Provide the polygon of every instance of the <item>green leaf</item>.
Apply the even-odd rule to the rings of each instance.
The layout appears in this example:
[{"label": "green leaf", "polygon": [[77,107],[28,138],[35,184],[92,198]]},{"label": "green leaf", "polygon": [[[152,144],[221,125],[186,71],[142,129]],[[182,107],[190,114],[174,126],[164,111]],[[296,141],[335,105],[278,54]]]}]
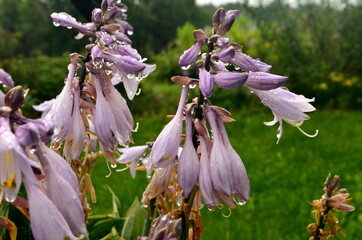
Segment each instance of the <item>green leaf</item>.
[{"label": "green leaf", "polygon": [[121,209],[121,204],[119,199],[113,191],[110,186],[107,185],[107,186],[109,190],[112,195],[112,210],[113,208],[112,215],[114,217],[120,217],[120,214],[119,213]]},{"label": "green leaf", "polygon": [[146,220],[147,214],[140,204],[138,198],[136,197],[133,203],[129,209],[128,208],[126,219],[122,229],[121,237],[127,240],[137,240],[139,235],[140,237],[142,234],[144,222]]},{"label": "green leaf", "polygon": [[102,238],[110,234],[112,230],[114,228],[119,232],[121,231],[123,224],[123,223],[125,219],[123,218],[108,216],[104,217],[103,215],[99,215],[97,216],[89,219],[88,230],[89,228],[89,238],[92,240],[97,240]]},{"label": "green leaf", "polygon": [[[7,218],[9,213],[9,203],[5,202],[7,201],[2,201],[0,204],[0,216],[5,217]],[[5,228],[1,227],[0,228],[0,240],[2,236],[3,237],[4,237],[6,230]]]}]

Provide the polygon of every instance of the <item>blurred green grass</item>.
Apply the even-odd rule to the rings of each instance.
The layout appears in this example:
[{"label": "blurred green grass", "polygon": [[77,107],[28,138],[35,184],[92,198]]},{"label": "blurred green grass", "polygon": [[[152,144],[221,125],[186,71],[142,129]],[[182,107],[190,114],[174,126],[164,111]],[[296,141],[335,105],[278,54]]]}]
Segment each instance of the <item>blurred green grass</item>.
[{"label": "blurred green grass", "polygon": [[[346,238],[339,234],[342,239],[362,239],[361,227],[362,223],[362,184],[362,155],[361,151],[362,133],[362,112],[328,111],[318,111],[311,114],[311,119],[302,126],[307,133],[314,133],[315,129],[319,129],[318,137],[310,139],[301,134],[297,129],[285,124],[283,137],[277,146],[276,141],[276,126],[272,127],[264,126],[262,122],[272,120],[271,112],[257,111],[252,113],[242,111],[232,116],[238,121],[227,124],[229,136],[234,148],[240,155],[247,169],[251,184],[251,200],[245,205],[231,211],[230,217],[222,217],[229,214],[229,210],[225,208],[210,213],[206,208],[202,210],[203,221],[205,229],[203,239],[308,239],[307,225],[315,219],[311,216],[312,207],[307,201],[320,198],[323,193],[323,183],[328,173],[341,175],[341,186],[348,189],[353,199],[351,203],[356,207],[356,211],[351,213],[337,213],[336,215],[340,220],[340,224],[347,234]],[[97,193],[98,202],[91,205],[92,210],[91,214],[103,214],[111,211],[111,196],[106,185],[112,188],[121,201],[123,214],[131,204],[135,195],[140,197],[148,182],[144,172],[138,172],[135,180],[131,178],[129,171],[117,172],[113,169],[111,177],[104,177],[109,173],[105,161],[98,161],[92,174],[93,183]],[[139,118],[140,127],[138,132],[134,134],[134,140],[136,144],[140,145],[147,141],[153,141],[168,120],[165,116],[160,118],[155,117]]]}]

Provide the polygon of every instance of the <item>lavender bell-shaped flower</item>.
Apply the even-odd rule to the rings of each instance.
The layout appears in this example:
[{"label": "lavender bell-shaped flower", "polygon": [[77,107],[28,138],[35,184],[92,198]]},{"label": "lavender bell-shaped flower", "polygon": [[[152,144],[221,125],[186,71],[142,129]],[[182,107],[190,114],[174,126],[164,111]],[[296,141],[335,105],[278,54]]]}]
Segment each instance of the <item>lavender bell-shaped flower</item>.
[{"label": "lavender bell-shaped flower", "polygon": [[73,17],[67,13],[63,12],[59,12],[61,13],[52,13],[51,16],[54,22],[54,25],[57,26],[61,26],[69,28],[73,28],[76,29],[83,34],[89,35],[93,34],[94,30],[95,30],[95,26],[94,24],[90,25],[88,24],[87,26],[80,23]]},{"label": "lavender bell-shaped flower", "polygon": [[316,110],[309,102],[313,102],[315,98],[311,99],[305,98],[304,96],[295,94],[287,90],[280,88],[273,89],[268,91],[263,91],[251,88],[250,88],[261,100],[264,105],[270,108],[274,115],[274,120],[270,122],[263,123],[268,126],[272,126],[278,122],[280,123],[278,130],[277,139],[278,137],[277,144],[282,136],[282,124],[283,120],[292,125],[298,128],[301,132],[307,136],[312,137],[316,136],[318,133],[318,129],[314,135],[307,134],[300,129],[300,127],[304,121],[309,119],[309,116],[303,112],[311,112]]},{"label": "lavender bell-shaped flower", "polygon": [[182,123],[183,111],[189,90],[189,85],[183,87],[180,100],[177,111],[174,117],[161,132],[154,143],[150,154],[150,158],[154,166],[159,167],[164,167],[172,163],[176,156],[178,149],[180,145],[180,140],[182,129]]},{"label": "lavender bell-shaped flower", "polygon": [[186,116],[186,138],[184,146],[180,156],[178,159],[178,182],[180,186],[183,191],[185,197],[188,197],[190,193],[196,184],[198,178],[200,167],[199,159],[193,144],[192,135],[192,116],[190,112]]},{"label": "lavender bell-shaped flower", "polygon": [[212,147],[212,143],[207,135],[207,132],[204,126],[196,118],[195,123],[195,128],[199,134],[200,146],[201,157],[200,158],[200,166],[199,177],[198,182],[203,202],[209,207],[207,208],[213,209],[218,206],[218,200],[213,187],[212,180],[210,173],[210,146]]},{"label": "lavender bell-shaped flower", "polygon": [[200,53],[201,48],[207,41],[207,37],[202,34],[200,34],[200,31],[196,31],[195,30],[194,35],[197,41],[197,43],[192,46],[183,53],[179,60],[179,66],[184,69],[188,69],[190,65],[194,62]]},{"label": "lavender bell-shaped flower", "polygon": [[11,202],[15,200],[20,187],[22,182],[20,164],[19,155],[17,151],[20,147],[15,137],[11,131],[9,123],[9,118],[0,116],[0,185],[0,202],[3,196],[5,196],[6,201]]},{"label": "lavender bell-shaped flower", "polygon": [[213,81],[214,79],[215,84],[221,88],[228,89],[234,89],[238,88],[244,84],[248,78],[248,75],[244,73],[234,72],[230,72],[226,71],[224,72],[217,73],[213,75],[212,74]]},{"label": "lavender bell-shaped flower", "polygon": [[256,60],[245,54],[240,51],[242,50],[236,50],[235,53],[234,58],[228,63],[230,63],[244,70],[245,71],[249,72],[249,71],[253,72],[257,72],[261,71],[262,72],[266,72],[270,70],[272,66],[258,60]]},{"label": "lavender bell-shaped flower", "polygon": [[204,97],[210,97],[211,94],[214,86],[214,78],[211,77],[209,72],[203,67],[205,66],[201,66],[200,68],[199,66],[199,87]]},{"label": "lavender bell-shaped flower", "polygon": [[80,110],[80,87],[76,85],[73,89],[73,96],[74,100],[72,116],[71,121],[71,126],[69,130],[69,134],[66,137],[66,142],[64,148],[64,155],[67,159],[71,159],[73,160],[78,159],[83,150],[84,144],[85,146],[86,132],[82,116]]},{"label": "lavender bell-shaped flower", "polygon": [[262,72],[250,72],[248,73],[247,74],[247,81],[245,82],[245,86],[249,88],[251,88],[259,90],[269,90],[277,88],[283,85],[288,79],[288,77],[273,74]]},{"label": "lavender bell-shaped flower", "polygon": [[52,150],[48,148],[41,142],[36,149],[35,153],[41,164],[45,174],[46,180],[46,190],[50,200],[51,200],[61,213],[67,222],[73,233],[77,235],[85,235],[87,232],[84,222],[85,217],[82,206],[78,198],[79,196],[79,191],[75,175],[69,164],[61,157]]},{"label": "lavender bell-shaped flower", "polygon": [[212,131],[213,137],[213,144],[210,155],[210,172],[212,179],[213,184],[215,188],[218,192],[222,193],[227,196],[231,196],[233,190],[232,186],[233,182],[232,175],[230,174],[233,170],[232,169],[232,164],[229,158],[228,151],[224,144],[216,122],[216,117],[211,108],[207,105],[205,105],[207,108],[207,118]]},{"label": "lavender bell-shaped flower", "polygon": [[142,146],[138,146],[126,148],[121,148],[117,150],[122,153],[122,156],[116,161],[119,163],[125,164],[126,163],[131,163],[130,166],[131,175],[134,179],[136,174],[136,169],[135,169],[137,166],[139,161],[141,160],[145,153],[149,148],[149,146],[148,145],[144,145]]},{"label": "lavender bell-shaped flower", "polygon": [[10,75],[2,69],[0,67],[0,83],[1,83],[5,86],[9,88],[10,88],[14,87],[14,83]]},{"label": "lavender bell-shaped flower", "polygon": [[24,184],[27,192],[29,207],[30,219],[31,217],[30,225],[35,239],[40,240],[45,240],[50,239],[59,240],[68,239],[75,240],[77,239],[73,234],[63,216],[59,211],[52,201],[48,198],[42,190],[39,184],[35,178],[30,168],[24,169]]},{"label": "lavender bell-shaped flower", "polygon": [[220,117],[216,116],[216,121],[224,144],[227,149],[228,153],[232,166],[232,171],[231,173],[233,181],[232,183],[233,187],[233,193],[236,197],[242,201],[247,201],[250,197],[250,185],[246,170],[244,165],[240,157],[231,145],[223,122]]},{"label": "lavender bell-shaped flower", "polygon": [[71,122],[72,116],[73,102],[72,91],[73,79],[75,75],[77,67],[77,63],[79,56],[78,54],[73,54],[70,56],[71,62],[69,66],[69,71],[65,86],[62,91],[57,97],[53,104],[51,109],[45,117],[47,119],[51,119],[55,125],[54,140],[56,142],[61,142],[65,139],[69,132],[72,126],[71,127],[72,120]]}]

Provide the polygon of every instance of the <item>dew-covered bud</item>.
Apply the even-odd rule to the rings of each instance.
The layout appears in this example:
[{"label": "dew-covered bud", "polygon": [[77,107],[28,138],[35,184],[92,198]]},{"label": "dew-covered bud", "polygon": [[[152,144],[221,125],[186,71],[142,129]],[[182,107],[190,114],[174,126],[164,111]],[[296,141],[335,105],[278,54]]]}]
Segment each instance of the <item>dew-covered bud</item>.
[{"label": "dew-covered bud", "polygon": [[22,87],[20,86],[16,86],[8,91],[8,92],[5,96],[4,101],[5,105],[10,107],[12,109],[12,113],[16,112],[23,104],[24,102],[25,93]]},{"label": "dew-covered bud", "polygon": [[23,125],[18,126],[16,130],[15,134],[20,145],[24,147],[34,145],[41,140],[40,139],[39,131],[36,125],[30,122]]},{"label": "dew-covered bud", "polygon": [[96,24],[99,24],[101,22],[102,18],[102,10],[98,8],[95,8],[92,12],[92,22]]},{"label": "dew-covered bud", "polygon": [[9,88],[12,88],[14,85],[14,83],[10,75],[11,74],[9,74],[2,69],[0,67],[0,83],[1,83],[5,86]]}]

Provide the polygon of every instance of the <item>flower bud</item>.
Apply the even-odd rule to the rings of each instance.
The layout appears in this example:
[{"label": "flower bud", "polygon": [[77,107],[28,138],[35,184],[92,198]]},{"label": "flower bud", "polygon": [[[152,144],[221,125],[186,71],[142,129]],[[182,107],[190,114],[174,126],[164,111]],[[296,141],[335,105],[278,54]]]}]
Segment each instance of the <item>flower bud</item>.
[{"label": "flower bud", "polygon": [[14,113],[16,111],[23,105],[24,101],[25,92],[21,86],[17,86],[8,91],[8,92],[5,96],[4,101],[5,105],[10,107],[12,109],[12,113]]},{"label": "flower bud", "polygon": [[1,83],[5,86],[9,88],[12,88],[14,85],[14,83],[10,75],[2,69],[0,67],[0,83]]}]

